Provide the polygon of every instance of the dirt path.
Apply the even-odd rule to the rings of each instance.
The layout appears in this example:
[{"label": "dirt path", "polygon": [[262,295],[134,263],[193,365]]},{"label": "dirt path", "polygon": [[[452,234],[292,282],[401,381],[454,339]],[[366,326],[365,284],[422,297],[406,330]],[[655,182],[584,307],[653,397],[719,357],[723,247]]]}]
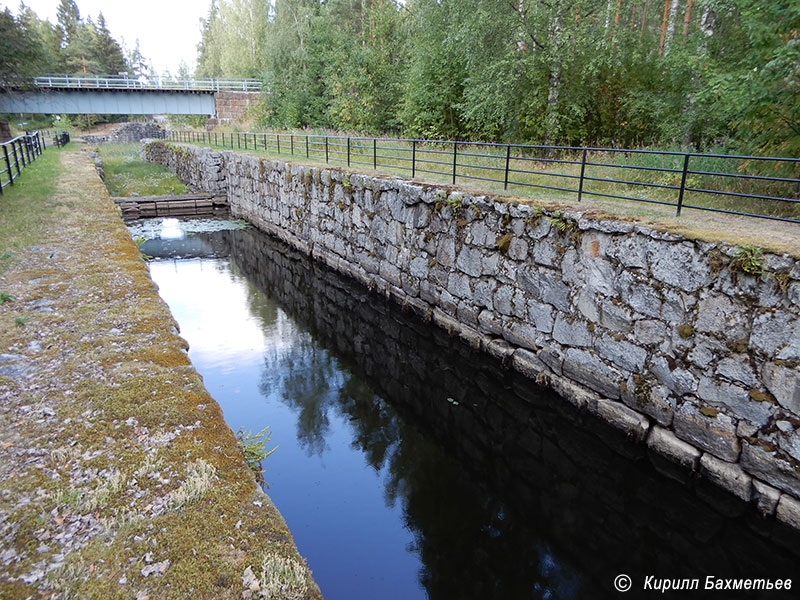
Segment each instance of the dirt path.
[{"label": "dirt path", "polygon": [[[61,152],[62,175],[51,198],[4,195],[0,201],[0,220],[17,218],[7,202],[22,202],[40,222],[28,243],[7,258],[14,239],[0,240],[0,252],[10,262],[0,274],[0,292],[15,298],[0,305],[0,598],[260,598],[319,598],[319,594],[279,513],[255,483],[233,435],[188,358],[168,308],[158,296],[147,269],[87,156],[78,150]],[[24,175],[36,176],[36,163]]]}]

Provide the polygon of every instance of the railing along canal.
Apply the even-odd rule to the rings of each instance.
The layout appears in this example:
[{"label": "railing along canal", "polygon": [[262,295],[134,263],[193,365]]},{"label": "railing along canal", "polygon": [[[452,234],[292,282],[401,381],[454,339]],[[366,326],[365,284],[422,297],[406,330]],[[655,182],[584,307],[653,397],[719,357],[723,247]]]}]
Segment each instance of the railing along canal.
[{"label": "railing along canal", "polygon": [[800,223],[800,158],[766,157],[668,151],[586,147],[530,145],[392,138],[379,138],[244,132],[170,131],[170,140],[307,157],[350,166],[358,165],[410,173],[413,179],[418,174],[438,175],[454,185],[459,180],[475,180],[502,185],[503,189],[544,189],[576,196],[579,202],[586,196],[633,201],[675,207],[677,216],[688,209]]},{"label": "railing along canal", "polygon": [[[9,185],[14,185],[15,179],[19,177],[23,169],[36,160],[46,147],[45,135],[39,130],[21,135],[0,144],[2,148],[0,176],[0,194],[4,193],[3,189]],[[69,141],[68,134],[54,136],[56,145],[63,145]]]}]

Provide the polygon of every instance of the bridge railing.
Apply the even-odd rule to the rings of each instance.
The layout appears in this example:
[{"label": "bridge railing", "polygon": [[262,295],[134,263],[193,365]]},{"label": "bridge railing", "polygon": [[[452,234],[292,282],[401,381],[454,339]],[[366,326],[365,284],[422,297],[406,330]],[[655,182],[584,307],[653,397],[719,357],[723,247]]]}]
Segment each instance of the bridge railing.
[{"label": "bridge railing", "polygon": [[172,140],[290,155],[402,174],[455,184],[459,181],[478,181],[488,190],[508,190],[529,195],[536,190],[544,190],[550,197],[583,199],[587,197],[638,202],[673,207],[677,216],[688,209],[800,223],[800,158],[764,157],[670,151],[508,144],[392,138],[377,138],[269,133],[171,132]]},{"label": "bridge railing", "polygon": [[76,75],[54,74],[34,78],[34,85],[43,88],[76,89],[140,90],[204,91],[260,91],[263,85],[261,81],[253,79],[176,79],[161,77],[143,77],[137,78],[124,75],[117,76],[109,75]]},{"label": "bridge railing", "polygon": [[39,130],[21,135],[0,144],[0,160],[2,164],[0,170],[0,196],[4,188],[10,185],[14,185],[14,181],[19,177],[23,169],[36,160],[46,147],[45,137]]}]

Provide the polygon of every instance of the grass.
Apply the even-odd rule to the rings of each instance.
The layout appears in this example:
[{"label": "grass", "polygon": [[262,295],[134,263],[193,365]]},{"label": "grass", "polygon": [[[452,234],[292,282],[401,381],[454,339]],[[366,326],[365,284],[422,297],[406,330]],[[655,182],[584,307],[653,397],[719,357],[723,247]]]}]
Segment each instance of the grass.
[{"label": "grass", "polygon": [[61,171],[60,160],[61,153],[70,148],[75,148],[73,143],[64,148],[47,147],[39,158],[28,166],[14,182],[14,186],[6,186],[0,199],[0,275],[14,263],[14,257],[23,249],[31,245],[50,214],[60,204],[53,197]]},{"label": "grass", "polygon": [[133,193],[143,196],[180,194],[188,192],[186,186],[172,173],[165,167],[142,161],[139,156],[140,145],[135,143],[123,143],[117,144],[108,143],[98,146],[103,165],[107,187],[111,196],[120,197],[129,196]]},{"label": "grass", "polygon": [[[192,138],[175,140],[259,152],[272,156],[294,156],[341,165],[371,168],[383,173],[417,178],[438,183],[453,183],[454,143],[414,143],[403,140],[378,140],[329,136],[327,146],[324,136],[276,132],[264,133],[190,132],[188,133]],[[458,144],[455,158],[456,184],[463,185],[477,184],[483,190],[494,193],[508,193],[534,199],[576,201],[580,184],[582,154],[581,150],[559,150],[547,155],[540,149],[512,147],[509,155],[505,146]],[[749,161],[709,155],[690,158],[682,203],[686,211],[696,214],[692,207],[741,212],[774,217],[800,219],[800,202],[785,202],[729,196],[699,190],[786,198],[800,200],[800,183],[757,179],[753,177],[800,178],[800,162]],[[677,207],[684,157],[677,148],[671,150],[676,154],[602,151],[588,151],[582,191],[584,199],[620,196],[639,200],[643,211],[652,206]],[[724,173],[751,177],[740,179],[709,173]],[[504,182],[508,160],[508,183]]]}]

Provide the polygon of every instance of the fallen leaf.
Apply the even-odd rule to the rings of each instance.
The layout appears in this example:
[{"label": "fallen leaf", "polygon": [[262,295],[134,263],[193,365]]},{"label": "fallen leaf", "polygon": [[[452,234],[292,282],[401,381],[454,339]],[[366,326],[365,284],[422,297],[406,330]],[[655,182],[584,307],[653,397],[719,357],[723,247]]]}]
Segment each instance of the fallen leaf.
[{"label": "fallen leaf", "polygon": [[90,564],[88,568],[89,572],[92,573],[93,573],[94,569],[95,569],[95,565],[94,564]]},{"label": "fallen leaf", "polygon": [[55,522],[60,525],[61,524],[63,524],[64,520],[64,518],[59,516],[54,518]]},{"label": "fallen leaf", "polygon": [[14,445],[14,443],[12,442],[4,442],[0,447],[1,447],[4,449],[8,448]]}]

